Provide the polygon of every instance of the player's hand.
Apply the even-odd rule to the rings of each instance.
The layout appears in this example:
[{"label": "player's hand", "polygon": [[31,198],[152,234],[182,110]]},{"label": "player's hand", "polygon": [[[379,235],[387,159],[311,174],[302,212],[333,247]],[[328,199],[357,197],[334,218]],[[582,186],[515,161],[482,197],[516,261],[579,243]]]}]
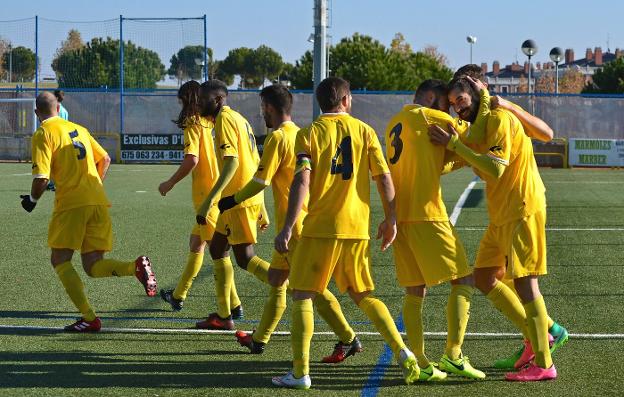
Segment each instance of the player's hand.
[{"label": "player's hand", "polygon": [[220,213],[222,213],[238,205],[233,195],[219,199],[218,206]]},{"label": "player's hand", "polygon": [[511,110],[511,109],[513,105],[508,101],[498,95],[494,95],[490,100],[492,109],[499,107],[503,109]]},{"label": "player's hand", "polygon": [[274,240],[274,246],[276,251],[282,254],[286,254],[288,251],[288,244],[290,239],[292,235],[292,229],[284,227],[279,233]]},{"label": "player's hand", "polygon": [[207,224],[207,220],[206,220],[209,209],[212,207],[214,199],[208,197],[202,204],[198,210],[196,216],[196,222],[200,225],[205,225]]},{"label": "player's hand", "polygon": [[161,183],[158,188],[159,191],[162,196],[166,196],[166,195],[174,186],[175,185],[168,180],[166,181]]},{"label": "player's hand", "polygon": [[469,76],[465,76],[465,77],[470,83],[473,88],[478,92],[479,92],[483,90],[487,90],[487,88],[483,82],[481,80],[475,79]]},{"label": "player's hand", "polygon": [[430,140],[433,144],[448,147],[449,142],[458,138],[457,132],[452,125],[453,124],[448,123],[449,132],[447,132],[439,126],[435,125],[430,125],[428,129]]},{"label": "player's hand", "polygon": [[396,219],[386,219],[382,222],[381,222],[378,228],[377,239],[382,239],[381,251],[385,251],[392,244],[396,237],[397,231]]},{"label": "player's hand", "polygon": [[32,201],[30,195],[20,195],[21,200],[21,204],[24,209],[25,210],[30,213],[31,212],[32,212],[36,205],[36,201]]}]

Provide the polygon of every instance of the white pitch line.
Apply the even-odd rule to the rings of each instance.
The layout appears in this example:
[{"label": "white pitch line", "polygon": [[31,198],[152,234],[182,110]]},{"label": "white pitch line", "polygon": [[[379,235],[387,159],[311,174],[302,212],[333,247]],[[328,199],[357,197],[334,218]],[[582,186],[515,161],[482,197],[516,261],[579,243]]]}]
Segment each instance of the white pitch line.
[{"label": "white pitch line", "polygon": [[624,184],[624,181],[545,181],[543,182],[547,185],[552,184]]},{"label": "white pitch line", "polygon": [[[127,333],[150,334],[197,334],[220,335],[232,335],[237,331],[195,329],[175,328],[133,328],[111,327],[105,327],[101,329],[100,333]],[[617,333],[611,334],[599,333],[601,334],[583,333],[569,333],[570,338],[589,339],[624,339],[624,334]],[[64,328],[60,327],[30,326],[26,325],[0,325],[0,329],[15,330],[24,330],[53,331],[62,332]],[[464,335],[470,337],[489,337],[504,338],[521,337],[520,333],[477,332],[469,332]],[[356,335],[371,336],[381,336],[378,332],[360,331],[355,331]],[[446,337],[447,332],[425,332],[425,336],[437,336]],[[336,335],[332,332],[315,332],[314,335],[321,336],[331,336]],[[285,331],[276,331],[272,335],[285,336],[289,336],[291,332]],[[405,332],[400,333],[405,337]]]},{"label": "white pitch line", "polygon": [[452,213],[450,217],[450,223],[454,226],[457,220],[461,213],[463,207],[471,191],[480,179],[476,176],[468,185],[459,198],[453,209]]},{"label": "white pitch line", "polygon": [[[546,231],[624,231],[624,228],[617,227],[615,228],[546,228]],[[477,231],[483,231],[487,229],[486,227],[457,227],[456,230]]]},{"label": "white pitch line", "polygon": [[139,190],[134,193],[145,193],[148,191]]}]

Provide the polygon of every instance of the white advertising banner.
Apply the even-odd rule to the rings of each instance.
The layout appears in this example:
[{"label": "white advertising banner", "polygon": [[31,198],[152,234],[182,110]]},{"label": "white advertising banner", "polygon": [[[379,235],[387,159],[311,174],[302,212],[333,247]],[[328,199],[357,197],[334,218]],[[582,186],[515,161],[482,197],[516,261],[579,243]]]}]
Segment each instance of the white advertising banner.
[{"label": "white advertising banner", "polygon": [[624,167],[624,139],[597,139],[571,138],[569,141],[569,166],[594,167]]}]

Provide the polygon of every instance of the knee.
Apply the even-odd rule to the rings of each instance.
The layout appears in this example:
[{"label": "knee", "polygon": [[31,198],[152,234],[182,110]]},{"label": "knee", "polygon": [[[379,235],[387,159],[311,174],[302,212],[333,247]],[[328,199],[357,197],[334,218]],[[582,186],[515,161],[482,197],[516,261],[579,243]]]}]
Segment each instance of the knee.
[{"label": "knee", "polygon": [[214,243],[214,240],[210,245],[209,247],[209,251],[210,255],[213,260],[225,258],[227,255],[227,250],[226,250]]},{"label": "knee", "polygon": [[287,280],[288,275],[288,271],[281,270],[275,269],[269,269],[268,276],[268,280],[269,284],[273,287],[279,287],[283,285]]},{"label": "knee", "polygon": [[483,293],[487,295],[494,287],[497,281],[496,275],[497,273],[497,269],[492,272],[490,271],[475,271],[474,276],[474,283],[476,287]]},{"label": "knee", "polygon": [[355,303],[359,306],[360,302],[364,299],[370,295],[370,291],[358,292],[356,292],[349,288],[348,293],[349,295]]},{"label": "knee", "polygon": [[406,287],[406,294],[424,298],[426,294],[426,287],[423,285],[419,286],[416,286]]}]

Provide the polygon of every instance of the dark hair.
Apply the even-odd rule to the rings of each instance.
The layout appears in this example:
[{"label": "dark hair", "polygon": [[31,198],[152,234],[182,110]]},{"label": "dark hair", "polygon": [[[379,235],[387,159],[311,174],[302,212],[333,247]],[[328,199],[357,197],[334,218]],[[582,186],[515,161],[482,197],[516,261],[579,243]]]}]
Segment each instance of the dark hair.
[{"label": "dark hair", "polygon": [[476,80],[479,80],[485,83],[485,77],[483,71],[481,67],[475,64],[468,64],[461,67],[454,73],[453,78],[454,79],[461,77],[467,76],[471,77]]},{"label": "dark hair", "polygon": [[343,97],[350,94],[350,85],[348,81],[338,77],[328,77],[321,82],[316,89],[316,98],[322,111],[327,112],[337,107],[340,103]]},{"label": "dark hair", "polygon": [[437,97],[444,96],[448,95],[448,85],[444,81],[435,79],[429,79],[422,82],[418,87],[415,94],[415,99],[429,92],[434,92]]},{"label": "dark hair", "polygon": [[479,96],[476,92],[469,80],[465,76],[453,78],[450,83],[449,81],[448,88],[449,92],[456,89],[462,92],[465,92],[469,94],[473,97],[479,98]]},{"label": "dark hair", "polygon": [[54,93],[54,95],[59,103],[63,101],[64,97],[64,92],[61,90],[55,90]]},{"label": "dark hair", "polygon": [[292,107],[293,99],[292,95],[289,91],[284,85],[280,84],[273,84],[262,89],[259,95],[265,103],[272,105],[281,115],[290,115]]},{"label": "dark hair", "polygon": [[192,119],[200,114],[199,99],[200,84],[196,81],[192,80],[183,84],[178,91],[177,97],[182,101],[182,108],[177,119],[171,121],[179,127],[177,128],[183,129],[190,125]]},{"label": "dark hair", "polygon": [[201,84],[201,89],[206,91],[209,92],[216,92],[226,97],[227,97],[228,93],[227,85],[223,82],[219,80],[215,79],[210,80],[206,81],[205,82]]}]

